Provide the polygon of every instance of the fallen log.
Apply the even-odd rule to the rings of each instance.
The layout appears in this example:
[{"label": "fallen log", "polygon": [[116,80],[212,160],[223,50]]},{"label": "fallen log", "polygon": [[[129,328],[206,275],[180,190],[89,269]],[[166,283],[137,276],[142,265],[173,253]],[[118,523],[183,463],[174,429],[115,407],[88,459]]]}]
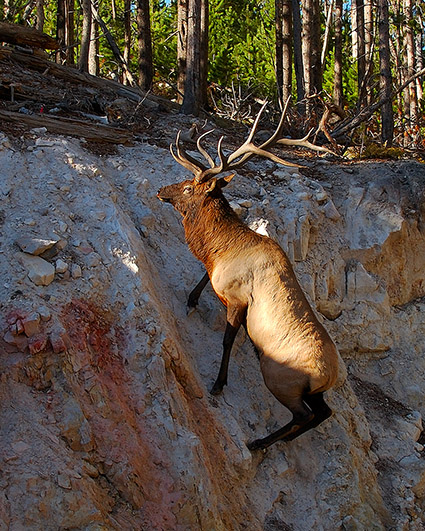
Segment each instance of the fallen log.
[{"label": "fallen log", "polygon": [[40,114],[36,115],[29,115],[10,111],[0,110],[0,119],[8,122],[27,125],[30,128],[36,128],[45,127],[49,132],[69,136],[74,136],[91,141],[118,144],[126,144],[131,142],[132,138],[132,133],[123,129],[105,125],[97,124],[92,124],[82,121],[63,117],[55,118],[44,116]]},{"label": "fallen log", "polygon": [[159,105],[169,110],[174,109],[178,109],[179,105],[166,99],[146,92],[137,87],[125,86],[115,81],[90,75],[90,74],[81,72],[74,68],[67,66],[58,64],[43,58],[30,55],[11,49],[0,47],[0,61],[7,58],[20,64],[29,69],[35,70],[46,75],[50,75],[62,80],[80,85],[91,86],[102,91],[109,90],[115,92],[118,96],[126,98],[137,103],[143,102],[144,106],[157,109]]},{"label": "fallen log", "polygon": [[6,42],[10,44],[25,46],[29,46],[35,48],[50,49],[55,50],[59,48],[59,44],[55,39],[44,33],[32,27],[6,23],[4,22],[0,22],[0,42]]}]

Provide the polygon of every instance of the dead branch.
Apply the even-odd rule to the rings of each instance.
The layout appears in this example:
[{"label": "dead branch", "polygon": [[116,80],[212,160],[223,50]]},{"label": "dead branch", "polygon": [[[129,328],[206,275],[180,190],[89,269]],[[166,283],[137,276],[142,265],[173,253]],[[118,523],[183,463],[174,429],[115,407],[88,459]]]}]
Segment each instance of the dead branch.
[{"label": "dead branch", "polygon": [[335,140],[331,135],[328,128],[328,121],[332,114],[336,114],[339,118],[344,119],[345,115],[344,111],[338,106],[334,104],[329,104],[321,100],[325,107],[325,110],[320,121],[316,135],[321,131],[323,132],[325,136],[332,146],[335,153],[339,153],[339,148]]},{"label": "dead branch", "polygon": [[105,23],[99,14],[95,6],[92,1],[91,7],[93,16],[98,23],[101,28],[110,47],[116,59],[123,69],[125,73],[127,78],[132,86],[136,86],[136,83],[127,64],[116,43],[113,37],[109,31]]},{"label": "dead branch", "polygon": [[412,76],[397,89],[392,91],[390,95],[386,97],[381,94],[381,95],[378,101],[364,108],[355,116],[350,120],[342,124],[333,131],[331,137],[337,138],[347,134],[369,118],[386,103],[391,100],[400,93],[411,83],[421,76],[425,74],[425,68],[424,68]]}]

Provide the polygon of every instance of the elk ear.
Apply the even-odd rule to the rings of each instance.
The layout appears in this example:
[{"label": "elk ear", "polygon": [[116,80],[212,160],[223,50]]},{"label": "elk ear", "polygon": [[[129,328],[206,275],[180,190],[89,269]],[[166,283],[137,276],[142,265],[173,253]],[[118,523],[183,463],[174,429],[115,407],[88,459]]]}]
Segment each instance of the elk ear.
[{"label": "elk ear", "polygon": [[217,184],[217,180],[216,178],[212,178],[208,181],[207,186],[205,189],[205,193],[206,195],[211,194],[214,190]]},{"label": "elk ear", "polygon": [[236,174],[234,173],[227,176],[220,178],[218,182],[220,188],[227,186]]}]

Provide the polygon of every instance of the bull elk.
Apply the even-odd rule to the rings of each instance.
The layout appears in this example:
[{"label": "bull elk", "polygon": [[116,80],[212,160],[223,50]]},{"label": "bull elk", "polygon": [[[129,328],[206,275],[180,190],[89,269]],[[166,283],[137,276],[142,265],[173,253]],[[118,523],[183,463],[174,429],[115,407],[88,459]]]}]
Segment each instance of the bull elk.
[{"label": "bull elk", "polygon": [[318,149],[305,139],[293,141],[279,138],[284,120],[286,107],[283,112],[277,129],[269,139],[258,147],[253,141],[263,107],[257,117],[246,142],[230,155],[225,155],[222,146],[223,136],[218,143],[218,165],[200,143],[203,136],[197,142],[198,150],[209,163],[208,167],[183,150],[177,136],[176,151],[170,146],[171,153],[177,162],[193,173],[194,178],[161,188],[157,195],[160,200],[171,204],[182,215],[186,241],[191,251],[205,266],[207,273],[189,296],[189,306],[196,306],[200,294],[209,279],[215,292],[227,309],[227,322],[223,342],[223,354],[218,376],[211,390],[212,395],[219,394],[227,383],[228,367],[231,349],[239,327],[243,324],[259,355],[261,369],[265,384],[278,401],[291,411],[293,419],[280,429],[263,438],[255,440],[247,445],[250,450],[263,449],[280,440],[289,441],[320,424],[333,413],[324,400],[324,392],[332,387],[337,380],[339,361],[336,347],[309,304],[297,280],[290,262],[282,248],[272,239],[255,232],[242,222],[232,209],[221,191],[235,175],[217,177],[222,173],[234,170],[256,155],[267,157],[275,162],[293,166],[267,150],[277,143],[301,145]]}]

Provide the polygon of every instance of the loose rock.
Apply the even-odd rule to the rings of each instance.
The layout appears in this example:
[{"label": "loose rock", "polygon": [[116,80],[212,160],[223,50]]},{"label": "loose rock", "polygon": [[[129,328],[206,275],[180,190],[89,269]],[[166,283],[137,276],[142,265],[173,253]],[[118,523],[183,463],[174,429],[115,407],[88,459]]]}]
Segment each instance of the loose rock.
[{"label": "loose rock", "polygon": [[17,259],[24,267],[28,271],[28,276],[33,283],[38,286],[48,286],[54,279],[55,269],[53,265],[38,256],[34,256],[24,253],[17,253]]},{"label": "loose rock", "polygon": [[27,236],[23,236],[16,241],[21,250],[29,254],[37,256],[41,254],[52,247],[57,243],[59,239],[48,239],[44,238]]}]

